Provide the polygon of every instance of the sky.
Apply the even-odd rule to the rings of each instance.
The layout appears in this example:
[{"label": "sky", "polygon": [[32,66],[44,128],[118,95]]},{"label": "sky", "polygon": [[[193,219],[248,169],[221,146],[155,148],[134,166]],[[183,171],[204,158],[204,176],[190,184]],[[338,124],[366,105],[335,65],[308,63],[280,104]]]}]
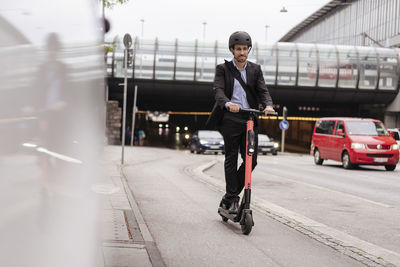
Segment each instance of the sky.
[{"label": "sky", "polygon": [[97,17],[100,15],[100,11],[92,1],[72,0],[61,0],[57,1],[41,0],[19,0],[17,1],[1,1],[0,10],[0,16],[2,17],[12,25],[33,44],[40,44],[46,42],[48,33],[52,32],[56,32],[62,41],[70,42],[95,41],[100,41],[101,32],[98,26],[98,21]]},{"label": "sky", "polygon": [[[127,4],[115,6],[111,9],[106,9],[105,14],[111,24],[111,30],[106,36],[106,40],[111,40],[117,35],[122,38],[125,33],[145,39],[153,39],[157,36],[159,40],[170,41],[177,39],[181,41],[192,41],[196,39],[200,41],[213,42],[217,41],[226,43],[231,33],[238,30],[245,30],[252,36],[253,42],[264,43],[273,43],[277,41],[292,28],[330,1],[330,0],[252,0],[172,0],[129,0]],[[283,6],[288,12],[280,12]],[[207,23],[204,28],[203,22]]]}]

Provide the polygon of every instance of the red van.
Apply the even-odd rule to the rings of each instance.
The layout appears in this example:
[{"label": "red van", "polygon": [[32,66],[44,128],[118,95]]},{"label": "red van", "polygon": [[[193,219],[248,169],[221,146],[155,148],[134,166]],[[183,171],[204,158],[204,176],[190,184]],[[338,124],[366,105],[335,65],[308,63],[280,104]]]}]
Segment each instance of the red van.
[{"label": "red van", "polygon": [[338,118],[322,118],[318,119],[315,125],[313,133],[310,152],[314,157],[315,164],[322,165],[323,161],[328,159],[337,161],[341,161],[344,168],[349,169],[359,165],[369,164],[374,165],[383,165],[389,171],[394,171],[399,160],[399,145],[388,132],[386,128],[381,121],[372,119],[348,118],[336,117]]}]

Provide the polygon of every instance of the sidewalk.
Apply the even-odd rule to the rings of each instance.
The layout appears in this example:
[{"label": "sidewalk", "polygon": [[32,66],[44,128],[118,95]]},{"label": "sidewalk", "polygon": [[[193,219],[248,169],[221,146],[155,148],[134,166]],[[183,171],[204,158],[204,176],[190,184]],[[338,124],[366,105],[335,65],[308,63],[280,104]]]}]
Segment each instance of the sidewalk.
[{"label": "sidewalk", "polygon": [[102,203],[101,223],[102,234],[101,232],[102,252],[104,267],[130,267],[165,266],[150,234],[134,199],[132,192],[121,173],[120,168],[120,155],[116,154],[115,150],[112,152],[105,147],[102,159],[105,180],[93,189],[104,196]]}]

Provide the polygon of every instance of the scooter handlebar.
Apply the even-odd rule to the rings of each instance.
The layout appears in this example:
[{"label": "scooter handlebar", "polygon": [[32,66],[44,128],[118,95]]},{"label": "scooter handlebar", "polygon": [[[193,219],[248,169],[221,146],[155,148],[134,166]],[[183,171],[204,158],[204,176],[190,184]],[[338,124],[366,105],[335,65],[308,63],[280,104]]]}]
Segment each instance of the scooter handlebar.
[{"label": "scooter handlebar", "polygon": [[[258,115],[265,115],[264,112],[265,111],[255,110],[257,109],[252,109],[240,108],[239,111],[241,113],[252,113]],[[278,114],[276,111],[275,113],[271,113],[266,115],[267,116],[278,116]]]}]

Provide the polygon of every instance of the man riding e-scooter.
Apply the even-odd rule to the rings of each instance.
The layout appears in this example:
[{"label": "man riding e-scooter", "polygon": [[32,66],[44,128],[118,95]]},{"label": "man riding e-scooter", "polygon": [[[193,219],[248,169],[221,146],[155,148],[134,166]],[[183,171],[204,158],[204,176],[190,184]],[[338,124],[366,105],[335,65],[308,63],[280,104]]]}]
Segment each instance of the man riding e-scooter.
[{"label": "man riding e-scooter", "polygon": [[[217,128],[223,136],[225,145],[225,160],[224,164],[226,187],[226,192],[220,203],[220,207],[228,211],[229,214],[238,214],[238,209],[239,195],[244,187],[245,175],[246,145],[246,122],[248,118],[248,114],[239,112],[240,109],[253,109],[262,110],[265,115],[274,114],[273,103],[265,83],[260,65],[247,61],[248,55],[252,46],[251,38],[248,33],[241,31],[232,33],[229,39],[229,48],[233,56],[233,60],[217,65],[215,75],[213,87],[216,101],[211,114],[207,122],[208,127]],[[254,124],[255,142],[255,151],[252,158],[252,171],[257,163],[258,121],[256,117]],[[242,158],[242,164],[237,169],[238,150]]]}]

